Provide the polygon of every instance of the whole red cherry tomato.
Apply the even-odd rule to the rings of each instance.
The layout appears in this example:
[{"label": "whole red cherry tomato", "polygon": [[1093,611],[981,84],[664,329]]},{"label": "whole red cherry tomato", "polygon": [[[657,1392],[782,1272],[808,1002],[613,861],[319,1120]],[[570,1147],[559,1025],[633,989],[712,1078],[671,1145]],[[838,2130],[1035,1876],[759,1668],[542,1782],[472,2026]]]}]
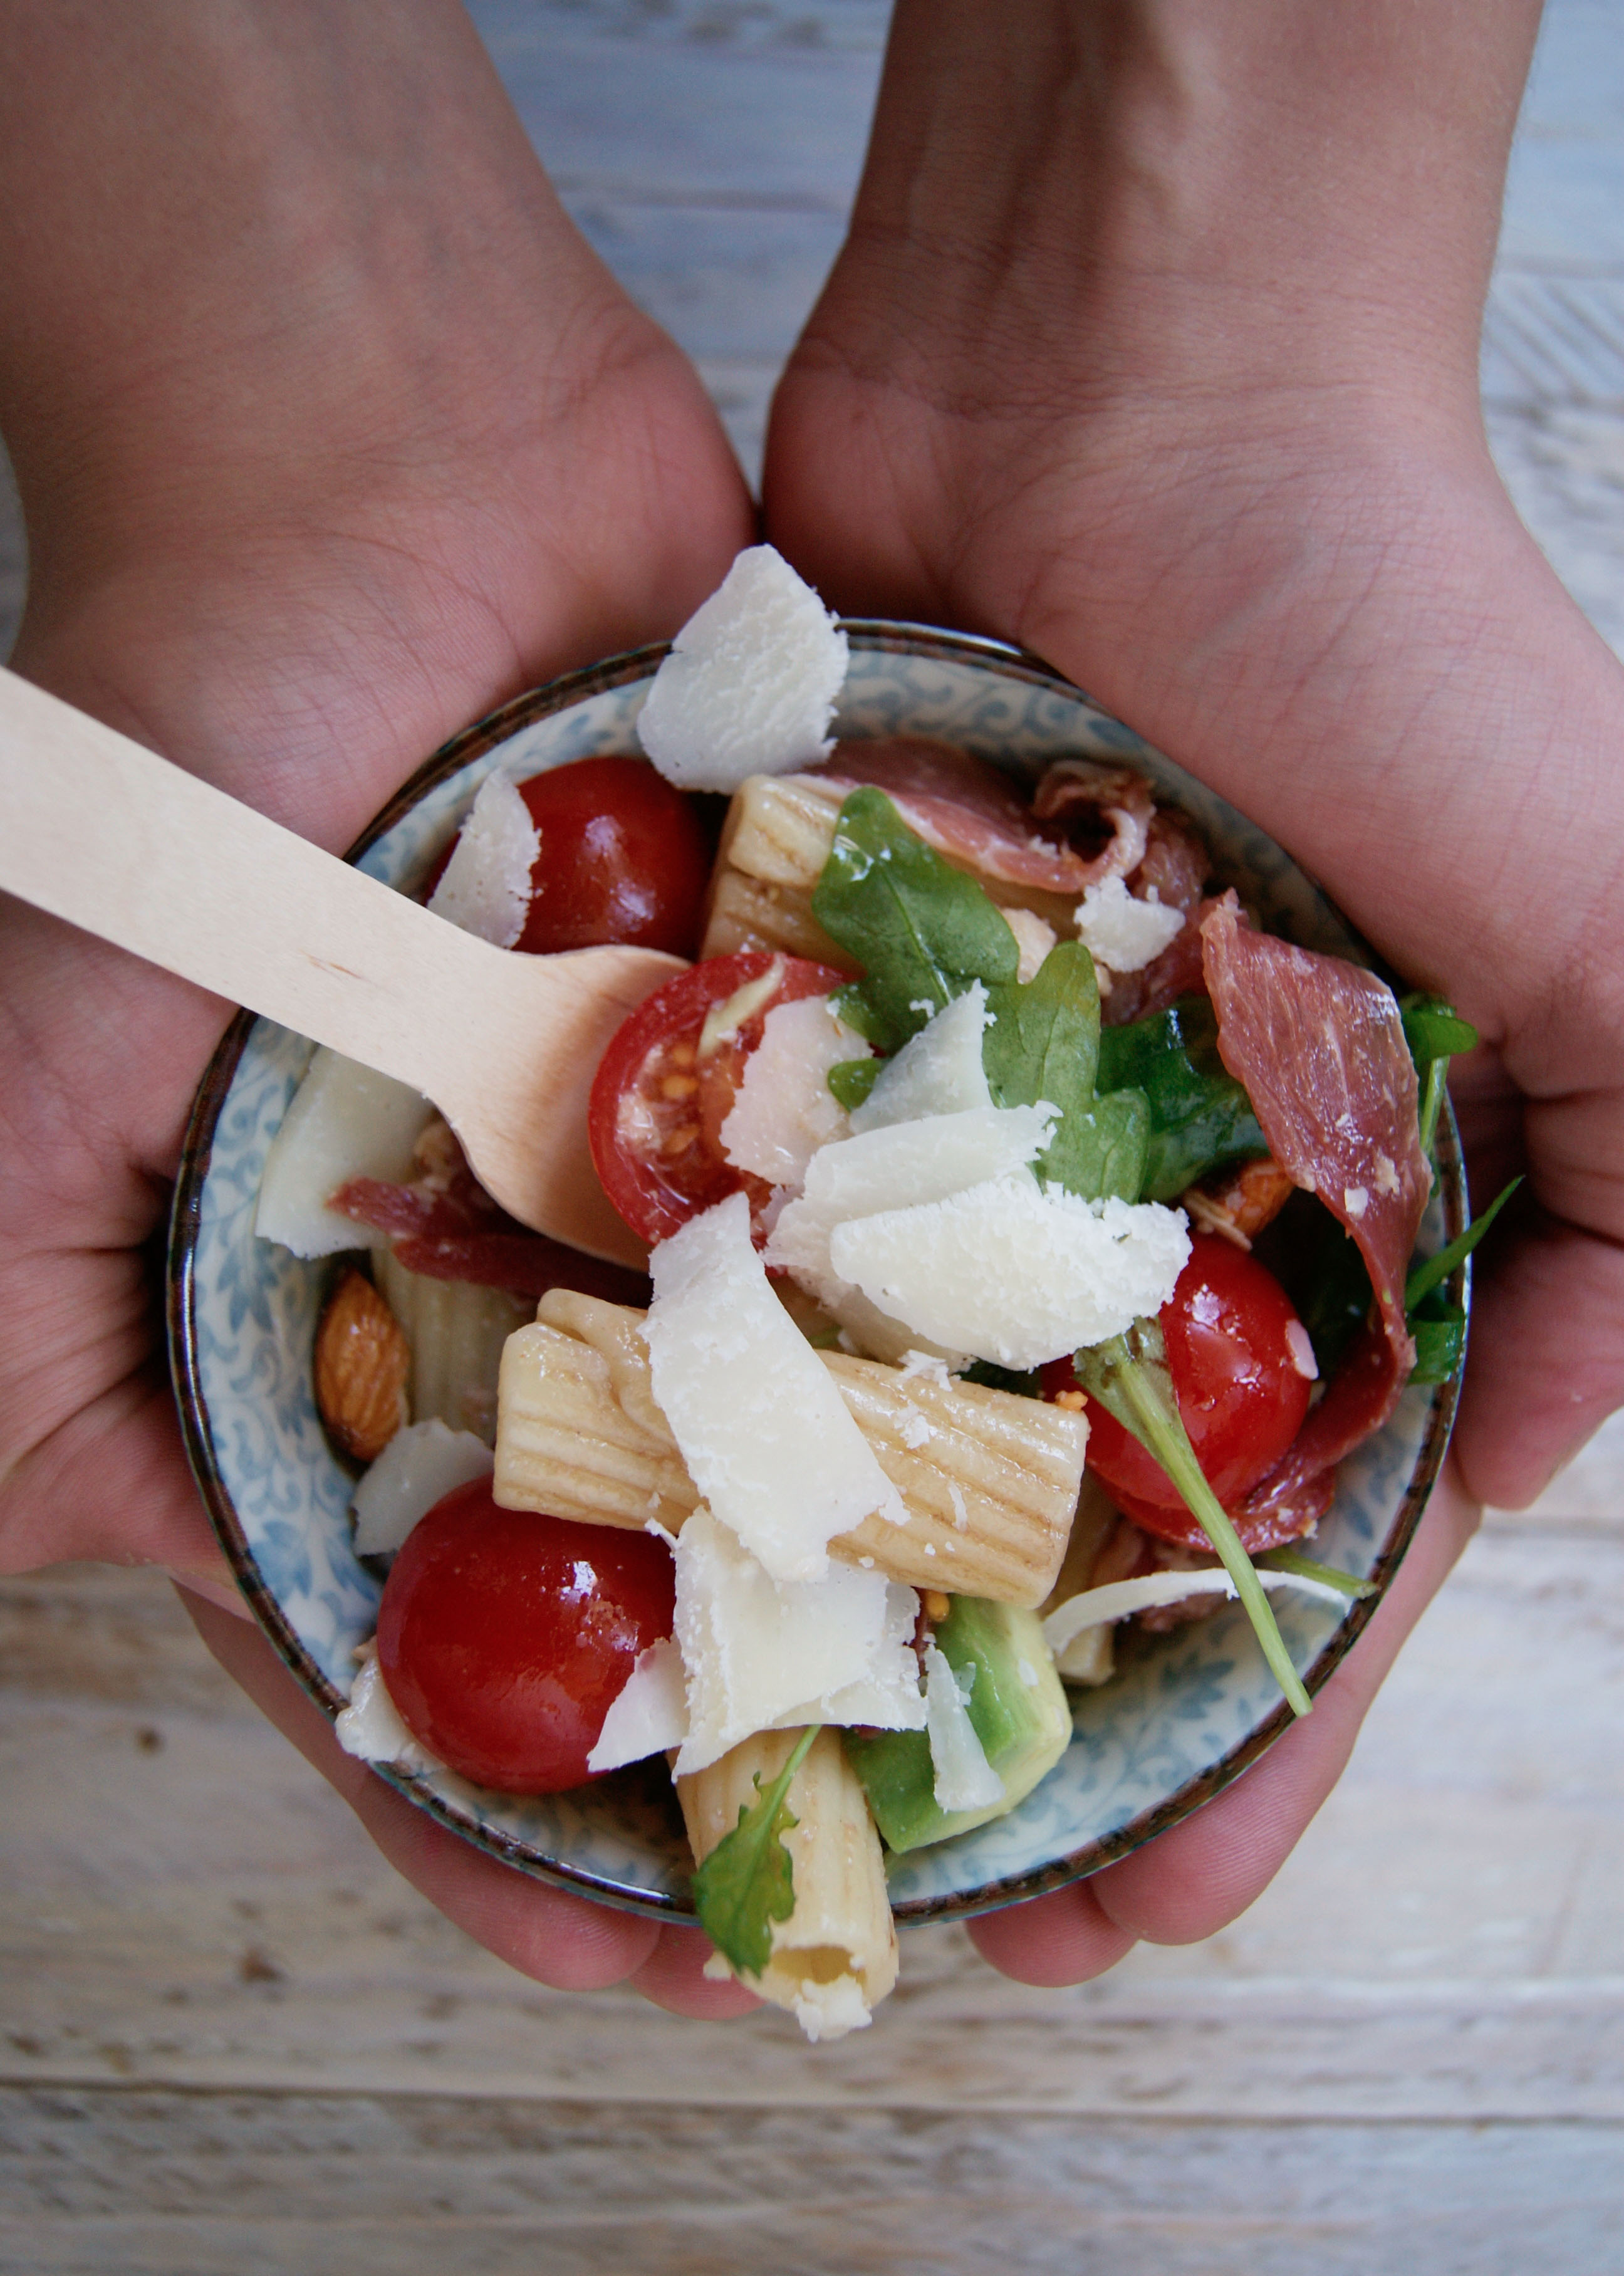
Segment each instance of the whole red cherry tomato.
[{"label": "whole red cherry tomato", "polygon": [[376,1649],[385,1688],[413,1734],[436,1756],[478,1785],[512,1794],[558,1793],[588,1782],[587,1757],[641,1650],[672,1633],[675,1573],[669,1548],[649,1535],[497,1507],[487,1480],[476,1480],[446,1496],[414,1526],[391,1567],[380,1607]]},{"label": "whole red cherry tomato", "polygon": [[519,950],[543,953],[616,943],[639,945],[691,957],[697,946],[702,905],[709,883],[712,849],[693,802],[639,758],[610,756],[584,759],[545,772],[518,785],[540,835],[540,853],[532,870],[532,898]]},{"label": "whole red cherry tomato", "polygon": [[[1198,1233],[1192,1236],[1190,1256],[1159,1316],[1179,1410],[1204,1475],[1219,1501],[1230,1508],[1281,1459],[1296,1436],[1307,1412],[1312,1384],[1298,1365],[1312,1348],[1284,1289],[1256,1259],[1218,1236]],[[1205,1537],[1159,1464],[1098,1400],[1090,1400],[1087,1462],[1126,1514],[1163,1538],[1205,1547]],[[1043,1370],[1045,1393],[1076,1386],[1069,1359]]]},{"label": "whole red cherry tomato", "polygon": [[[851,976],[827,966],[763,952],[745,952],[704,960],[664,983],[630,1015],[613,1037],[599,1067],[591,1095],[588,1133],[595,1165],[611,1202],[628,1225],[650,1245],[668,1238],[691,1218],[740,1189],[751,1193],[753,1207],[767,1197],[766,1183],[727,1162],[718,1134],[732,1106],[749,1054],[760,1043],[767,1013],[778,1005],[832,991]],[[702,1047],[707,1013],[771,976],[771,985],[742,1000],[748,1012],[728,1035]]]}]

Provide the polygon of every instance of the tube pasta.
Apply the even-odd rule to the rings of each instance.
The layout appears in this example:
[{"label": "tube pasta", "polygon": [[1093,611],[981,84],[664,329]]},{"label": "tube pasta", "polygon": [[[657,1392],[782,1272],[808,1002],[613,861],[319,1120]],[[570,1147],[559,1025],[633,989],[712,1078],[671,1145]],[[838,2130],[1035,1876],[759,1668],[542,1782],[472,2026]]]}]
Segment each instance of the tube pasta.
[{"label": "tube pasta", "polygon": [[[874,1516],[830,1544],[837,1556],[860,1565],[868,1560],[897,1582],[1036,1607],[1049,1595],[1061,1564],[1081,1482],[1088,1423],[1081,1414],[973,1385],[909,1376],[878,1362],[827,1352],[821,1355],[908,1513],[905,1526]],[[700,1500],[666,1422],[653,1400],[639,1312],[557,1288],[543,1298],[535,1324],[512,1335],[503,1354],[494,1490],[498,1504],[589,1521],[679,1531]]]},{"label": "tube pasta", "polygon": [[503,1349],[509,1336],[532,1315],[529,1301],[500,1290],[419,1274],[404,1268],[386,1247],[373,1252],[373,1278],[406,1336],[413,1354],[408,1391],[412,1422],[438,1418],[453,1430],[468,1430],[494,1445],[497,1426],[497,1386]]},{"label": "tube pasta", "polygon": [[[788,1809],[798,1822],[784,1839],[792,1860],[795,1903],[789,1920],[772,1923],[772,1954],[761,1978],[746,1980],[768,2000],[795,2014],[809,2038],[833,2037],[868,2022],[870,2009],[892,1991],[899,1971],[897,1938],[889,1902],[881,1847],[861,1783],[846,1762],[839,1732],[827,1726],[816,1737],[787,1790]],[[755,1776],[764,1790],[783,1769],[800,1732],[758,1733],[704,1770],[675,1781],[691,1847],[697,1864],[738,1825],[740,1811],[756,1801]],[[710,1972],[735,1973],[718,1954]]]}]

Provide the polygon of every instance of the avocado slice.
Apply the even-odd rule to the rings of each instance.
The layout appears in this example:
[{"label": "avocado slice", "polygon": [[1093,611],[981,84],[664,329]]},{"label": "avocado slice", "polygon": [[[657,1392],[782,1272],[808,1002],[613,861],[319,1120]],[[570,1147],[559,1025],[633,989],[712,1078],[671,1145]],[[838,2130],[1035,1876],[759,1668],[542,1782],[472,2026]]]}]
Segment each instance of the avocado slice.
[{"label": "avocado slice", "polygon": [[957,1677],[974,1668],[967,1711],[992,1768],[1005,1782],[1004,1799],[984,1808],[945,1812],[934,1799],[934,1770],[925,1732],[844,1732],[847,1756],[861,1782],[880,1832],[891,1850],[901,1853],[946,1839],[1003,1816],[1026,1796],[1060,1758],[1072,1737],[1071,1711],[1036,1612],[972,1597],[954,1596],[946,1619],[935,1627],[935,1640]]}]

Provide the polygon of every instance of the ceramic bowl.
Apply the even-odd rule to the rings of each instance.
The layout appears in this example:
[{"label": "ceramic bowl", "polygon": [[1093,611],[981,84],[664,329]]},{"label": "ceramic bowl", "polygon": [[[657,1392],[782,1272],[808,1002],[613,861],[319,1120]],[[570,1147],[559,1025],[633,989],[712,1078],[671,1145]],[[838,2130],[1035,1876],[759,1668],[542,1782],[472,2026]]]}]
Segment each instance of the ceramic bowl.
[{"label": "ceramic bowl", "polygon": [[[313,1401],[310,1352],[330,1260],[304,1263],[253,1233],[264,1157],[311,1054],[304,1038],[243,1013],[218,1049],[195,1102],[175,1205],[169,1280],[173,1373],[192,1463],[222,1543],[253,1609],[286,1664],[330,1717],[345,1703],[356,1647],[374,1629],[380,1582],[353,1553],[347,1506],[353,1483],[329,1450]],[[1013,1813],[969,1835],[890,1862],[892,1901],[902,1922],[983,1912],[1084,1876],[1160,1832],[1217,1793],[1261,1755],[1291,1720],[1237,1605],[1164,1636],[1126,1641],[1113,1682],[1074,1694],[1074,1738],[1059,1766]],[[1003,645],[909,626],[851,622],[851,667],[836,723],[842,735],[925,734],[967,747],[1024,774],[1062,755],[1093,754],[1134,763],[1202,829],[1223,882],[1238,884],[1265,924],[1309,947],[1373,962],[1331,905],[1275,843],[1040,663]],[[690,1913],[687,1854],[664,1765],[627,1771],[572,1795],[521,1800],[477,1791],[452,1775],[378,1773],[460,1834],[522,1870],[620,1907],[677,1916]],[[634,725],[663,648],[618,657],[514,701],[429,760],[366,832],[351,856],[368,874],[408,891],[417,887],[489,772],[500,766],[520,778],[593,754],[635,751]],[[1335,1507],[1316,1537],[1315,1556],[1385,1586],[1407,1548],[1443,1459],[1459,1389],[1456,1382],[1407,1391],[1390,1425],[1343,1463]],[[1286,1642],[1310,1693],[1321,1687],[1370,1617],[1375,1597],[1339,1608],[1287,1593],[1273,1598]],[[1461,1230],[1466,1201],[1456,1134],[1448,1121],[1440,1133],[1441,1181],[1422,1236],[1430,1249]]]}]

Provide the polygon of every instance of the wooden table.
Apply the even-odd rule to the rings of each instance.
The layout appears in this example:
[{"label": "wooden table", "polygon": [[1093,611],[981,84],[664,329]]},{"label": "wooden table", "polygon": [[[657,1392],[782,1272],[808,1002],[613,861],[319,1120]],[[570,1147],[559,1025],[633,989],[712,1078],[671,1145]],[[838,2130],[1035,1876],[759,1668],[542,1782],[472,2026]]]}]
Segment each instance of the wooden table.
[{"label": "wooden table", "polygon": [[[810,2051],[781,2015],[695,2028],[615,1993],[571,1999],[515,1979],[440,1920],[382,1865],[344,1809],[213,1670],[163,1584],[142,1575],[75,1569],[0,1586],[0,2270],[21,2276],[641,2276],[1054,2270],[1068,2276],[1359,2276],[1414,2264],[1434,2276],[1605,2276],[1624,2254],[1624,1426],[1614,1424],[1530,1514],[1492,1517],[1381,1696],[1348,1774],[1273,1887],[1233,1928],[1201,1947],[1139,1952],[1103,1983],[1059,1995],[1019,1991],[981,1967],[957,1931],[910,1935],[902,1990],[871,2032]],[[773,373],[835,246],[860,155],[885,11],[870,0],[699,5],[482,0],[474,12],[578,218],[635,291],[692,350],[752,462]],[[1548,26],[1488,329],[1484,377],[1497,448],[1526,515],[1604,629],[1624,640],[1624,543],[1607,485],[1624,482],[1624,330],[1608,332],[1624,267],[1624,13],[1566,0]],[[0,505],[0,647],[16,525]]]}]

